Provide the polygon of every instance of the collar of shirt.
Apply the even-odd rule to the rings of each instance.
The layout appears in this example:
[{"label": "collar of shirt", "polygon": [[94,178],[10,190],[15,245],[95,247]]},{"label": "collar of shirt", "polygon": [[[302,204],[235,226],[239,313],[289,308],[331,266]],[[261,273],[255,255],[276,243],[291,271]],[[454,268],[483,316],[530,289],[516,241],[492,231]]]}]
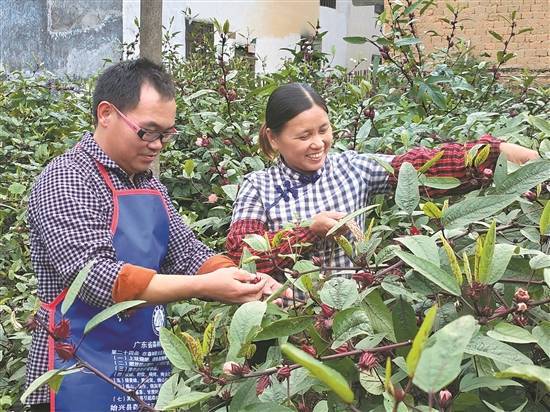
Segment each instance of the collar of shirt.
[{"label": "collar of shirt", "polygon": [[280,171],[283,178],[287,178],[292,181],[297,181],[305,185],[311,183],[315,183],[323,174],[327,172],[330,166],[330,159],[328,155],[322,167],[314,173],[310,174],[305,174],[295,170],[288,166],[285,162],[283,158],[279,156],[276,164]]},{"label": "collar of shirt", "polygon": [[[114,161],[110,158],[96,142],[91,132],[86,132],[79,144],[82,150],[95,160],[107,168],[121,174],[130,181],[132,181],[126,172]],[[152,177],[152,170],[148,170],[145,172],[134,175],[133,181],[136,182],[141,179],[148,179]]]}]

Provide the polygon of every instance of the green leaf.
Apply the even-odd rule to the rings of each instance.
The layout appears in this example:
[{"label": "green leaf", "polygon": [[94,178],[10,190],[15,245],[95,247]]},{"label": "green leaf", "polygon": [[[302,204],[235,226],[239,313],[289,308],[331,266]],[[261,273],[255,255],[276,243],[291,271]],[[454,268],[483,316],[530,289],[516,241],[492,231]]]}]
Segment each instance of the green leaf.
[{"label": "green leaf", "polygon": [[532,257],[529,262],[531,269],[536,270],[545,268],[550,267],[550,255],[540,254],[539,254]]},{"label": "green leaf", "polygon": [[263,236],[256,234],[249,234],[244,237],[243,241],[247,244],[254,250],[258,252],[267,252],[270,250],[270,246],[268,240]]},{"label": "green leaf", "polygon": [[26,187],[20,183],[16,182],[14,182],[8,187],[8,191],[13,194],[18,195],[20,195],[24,193],[26,189]]},{"label": "green leaf", "polygon": [[438,286],[442,289],[456,296],[461,296],[461,290],[454,277],[433,263],[427,260],[402,251],[395,251],[396,255],[415,270],[430,281]]},{"label": "green leaf", "polygon": [[216,391],[206,393],[200,392],[192,391],[178,397],[167,404],[162,410],[164,411],[181,408],[195,404],[208,399],[216,395]]},{"label": "green leaf", "polygon": [[422,174],[426,172],[441,159],[445,152],[443,151],[439,151],[430,159],[425,163],[418,169],[418,173]]},{"label": "green leaf", "polygon": [[487,336],[497,340],[506,342],[523,344],[528,343],[532,343],[538,341],[526,330],[521,327],[507,323],[507,322],[502,321],[495,325],[494,329],[487,332]]},{"label": "green leaf", "polygon": [[320,292],[321,301],[333,308],[340,310],[345,309],[352,306],[358,298],[359,294],[357,290],[357,284],[355,281],[341,277],[336,277],[326,282]]},{"label": "green leaf", "polygon": [[284,355],[292,361],[301,365],[309,371],[314,376],[329,387],[333,391],[346,403],[352,403],[354,400],[354,395],[345,378],[337,371],[329,367],[313,357],[288,343],[281,344],[281,350]]},{"label": "green leaf", "polygon": [[436,204],[432,202],[427,202],[421,206],[421,208],[425,215],[431,218],[440,219],[442,216],[442,212]]},{"label": "green leaf", "polygon": [[489,30],[488,32],[496,39],[499,41],[502,41],[503,40],[501,35],[493,31]]},{"label": "green leaf", "polygon": [[338,221],[338,223],[331,228],[326,234],[326,237],[328,237],[334,233],[350,221],[354,219],[358,216],[379,206],[378,204],[374,204],[376,205],[371,205],[357,210],[347,215]]},{"label": "green leaf", "polygon": [[399,39],[394,43],[396,47],[400,47],[405,46],[415,45],[421,43],[421,41],[419,38],[413,37],[407,37]]},{"label": "green leaf", "polygon": [[240,265],[239,263],[240,268],[249,272],[250,273],[255,273],[256,271],[256,266],[255,261],[258,257],[251,254],[248,248],[244,246],[241,256]]},{"label": "green leaf", "polygon": [[267,307],[266,302],[256,301],[252,301],[241,305],[235,312],[231,321],[228,333],[229,347],[226,361],[234,361],[239,362],[243,360],[242,357],[238,356],[242,346],[249,342],[253,337],[249,338],[249,334],[254,330],[259,328]]},{"label": "green leaf", "polygon": [[209,354],[213,347],[215,339],[216,330],[216,326],[218,318],[216,317],[213,322],[209,322],[203,333],[202,348],[202,353],[206,356]]},{"label": "green leaf", "polygon": [[478,389],[483,388],[488,388],[492,390],[497,390],[503,387],[508,386],[522,386],[521,384],[513,380],[505,379],[500,379],[489,376],[482,376],[478,377],[473,374],[466,374],[462,379],[460,383],[460,392],[467,392]]},{"label": "green leaf", "polygon": [[[396,342],[400,342],[414,339],[418,331],[418,328],[416,322],[416,315],[413,308],[406,300],[400,297],[396,300],[391,312],[392,316],[393,329],[395,333]],[[409,352],[411,348],[405,347],[397,350],[397,353],[401,356],[406,356]]]},{"label": "green leaf", "polygon": [[336,243],[340,246],[346,255],[347,256],[351,258],[353,255],[353,249],[352,245],[346,237],[342,235],[343,236],[339,236],[335,237],[335,239]]},{"label": "green leaf", "polygon": [[546,201],[546,203],[541,216],[539,224],[540,232],[541,235],[550,235],[550,201]]},{"label": "green leaf", "polygon": [[400,209],[410,214],[415,210],[419,203],[420,198],[419,191],[419,185],[417,172],[413,165],[405,161],[400,168],[399,173],[396,191],[395,192],[395,202]]},{"label": "green leaf", "polygon": [[459,286],[463,284],[463,279],[462,272],[459,265],[458,260],[455,253],[450,245],[446,239],[443,235],[443,233],[440,234],[440,239],[443,245],[445,251],[447,255],[452,271]]},{"label": "green leaf", "polygon": [[482,334],[478,333],[472,339],[464,351],[471,355],[482,356],[507,365],[524,364],[532,364],[531,359],[524,355],[519,351],[507,344],[496,340]]},{"label": "green leaf", "polygon": [[431,262],[435,265],[439,267],[440,266],[439,249],[435,241],[431,238],[427,236],[421,235],[415,236],[407,236],[394,239],[406,247],[416,256],[422,258]]},{"label": "green leaf", "polygon": [[493,284],[497,282],[501,279],[505,272],[511,259],[515,252],[516,246],[512,245],[504,244],[496,244],[494,250],[494,252],[489,271],[488,270],[489,276],[487,280],[487,284]]},{"label": "green leaf", "polygon": [[164,410],[167,405],[174,399],[187,393],[191,392],[191,389],[185,385],[183,378],[182,380],[177,374],[172,376],[162,384],[158,394],[157,399],[155,406],[155,409],[160,410]]},{"label": "green leaf", "polygon": [[481,197],[467,198],[443,211],[442,223],[447,230],[465,227],[471,223],[487,218],[497,213],[512,203],[517,199],[516,195],[495,195],[491,196],[485,196]]},{"label": "green leaf", "polygon": [[508,175],[499,186],[494,189],[493,193],[496,195],[520,195],[534,187],[540,183],[550,179],[550,160],[538,160],[524,165]]},{"label": "green leaf", "polygon": [[192,356],[184,342],[168,329],[164,327],[160,329],[160,343],[167,357],[175,367],[181,370],[191,370],[193,366],[193,361]]},{"label": "green leaf", "polygon": [[64,316],[72,305],[78,294],[85,280],[95,261],[91,260],[82,268],[75,278],[71,284],[63,301],[61,307],[61,312]]},{"label": "green leaf", "polygon": [[131,300],[117,303],[111,306],[106,308],[91,318],[87,323],[82,334],[86,335],[97,326],[101,323],[110,318],[124,311],[145,303],[145,300]]},{"label": "green leaf", "polygon": [[239,410],[241,412],[267,412],[265,411],[274,412],[293,412],[294,410],[274,402],[263,402],[259,403],[248,405],[244,408]]},{"label": "green leaf", "polygon": [[46,372],[34,380],[27,388],[21,396],[20,401],[24,404],[27,397],[37,389],[43,385],[55,379],[60,372],[62,372],[62,369],[53,369]]},{"label": "green leaf", "polygon": [[191,177],[193,173],[195,165],[193,160],[191,159],[187,159],[184,163],[184,170],[186,174],[187,177]]},{"label": "green leaf", "polygon": [[380,379],[375,370],[368,371],[366,370],[361,372],[359,375],[359,381],[362,387],[369,393],[375,395],[382,395],[384,392],[384,386]]},{"label": "green leaf", "polygon": [[234,184],[229,184],[221,187],[231,201],[235,201],[238,191],[238,185]]},{"label": "green leaf", "polygon": [[373,290],[364,298],[365,308],[371,323],[372,327],[375,332],[385,333],[387,338],[393,342],[396,342],[395,334],[393,328],[391,312],[385,304],[378,290]]},{"label": "green leaf", "polygon": [[369,316],[365,310],[357,307],[352,307],[337,313],[334,317],[332,329],[333,331],[333,335],[335,339],[331,346],[333,349],[337,348],[347,341],[354,337],[362,335],[370,335],[373,333],[373,329],[370,324]]},{"label": "green leaf", "polygon": [[545,119],[541,117],[537,117],[530,115],[528,117],[528,122],[533,126],[540,130],[542,132],[548,137],[550,137],[550,122],[549,122]]},{"label": "green leaf", "polygon": [[479,262],[478,281],[483,284],[486,284],[490,275],[490,269],[493,257],[495,244],[496,240],[496,222],[494,219],[491,224],[487,233],[486,233],[482,251]]},{"label": "green leaf", "polygon": [[312,324],[313,318],[312,316],[299,316],[286,319],[283,319],[270,323],[259,332],[254,339],[256,341],[262,341],[296,334],[306,329]]},{"label": "green leaf", "polygon": [[550,357],[550,321],[543,321],[537,326],[532,330],[532,334],[536,339],[538,345],[545,351],[546,355]]},{"label": "green leaf", "polygon": [[544,384],[547,390],[550,391],[550,369],[544,368],[539,366],[531,365],[517,365],[500,372],[497,372],[495,376],[498,378],[518,378],[530,381],[538,381]]},{"label": "green leaf", "polygon": [[442,177],[421,175],[419,178],[419,185],[429,187],[436,189],[446,190],[451,189],[458,187],[461,183],[459,179],[452,177]]},{"label": "green leaf", "polygon": [[437,392],[452,382],[461,373],[461,364],[465,348],[476,331],[479,328],[475,319],[470,314],[459,318],[448,324],[438,331],[430,338],[421,354],[413,380],[414,384],[426,392],[431,393]]},{"label": "green leaf", "polygon": [[437,306],[435,305],[428,310],[424,319],[413,341],[412,346],[406,359],[408,375],[410,377],[414,376],[420,357],[433,326],[437,311]]},{"label": "green leaf", "polygon": [[508,162],[506,154],[501,152],[497,160],[494,172],[493,181],[498,188],[507,176],[508,172]]},{"label": "green leaf", "polygon": [[343,37],[343,40],[351,44],[363,44],[367,42],[367,38],[366,37],[356,36],[350,36],[348,37]]}]

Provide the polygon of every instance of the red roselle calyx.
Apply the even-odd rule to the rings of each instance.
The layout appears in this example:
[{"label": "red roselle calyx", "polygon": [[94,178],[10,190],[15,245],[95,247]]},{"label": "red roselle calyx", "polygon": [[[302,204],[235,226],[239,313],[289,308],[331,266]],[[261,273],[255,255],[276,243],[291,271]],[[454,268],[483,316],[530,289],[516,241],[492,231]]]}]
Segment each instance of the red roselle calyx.
[{"label": "red roselle calyx", "polygon": [[536,200],[537,196],[534,192],[528,191],[524,193],[523,193],[522,197],[526,198],[528,200],[532,201]]},{"label": "red roselle calyx", "polygon": [[54,348],[56,353],[62,361],[67,361],[74,358],[75,352],[75,348],[74,344],[70,343],[59,342],[55,342],[54,344]]},{"label": "red roselle calyx", "polygon": [[528,319],[525,315],[520,313],[521,314],[515,314],[512,319],[512,322],[518,326],[524,327],[525,326],[528,324]]},{"label": "red roselle calyx", "polygon": [[514,300],[519,303],[520,302],[527,303],[530,299],[530,297],[529,292],[522,288],[518,288],[515,293],[514,296]]},{"label": "red roselle calyx", "polygon": [[358,282],[359,282],[363,283],[367,285],[371,285],[374,281],[374,276],[372,272],[366,271],[362,271],[364,272],[360,272],[353,274],[352,279]]},{"label": "red roselle calyx", "polygon": [[421,229],[420,229],[415,226],[411,226],[409,230],[410,235],[414,236],[419,235],[423,234],[422,233]]},{"label": "red roselle calyx", "polygon": [[365,370],[369,371],[376,367],[378,365],[378,361],[376,357],[372,353],[368,352],[363,352],[363,353],[360,357],[358,364],[358,365],[361,370]]},{"label": "red roselle calyx", "polygon": [[315,357],[317,356],[316,350],[312,345],[306,344],[302,344],[300,349],[312,356]]},{"label": "red roselle calyx", "polygon": [[270,375],[263,375],[258,379],[256,387],[256,393],[258,396],[262,394],[266,388],[270,386],[271,384],[271,379]]},{"label": "red roselle calyx", "polygon": [[69,320],[65,319],[62,319],[55,327],[53,333],[56,339],[63,340],[67,339],[70,335],[70,324]]},{"label": "red roselle calyx", "polygon": [[282,382],[290,377],[291,371],[288,365],[286,365],[279,368],[276,374],[276,377],[279,382]]},{"label": "red roselle calyx", "polygon": [[528,308],[527,304],[523,302],[521,302],[517,304],[516,311],[520,313],[526,312]]},{"label": "red roselle calyx", "polygon": [[486,168],[483,171],[483,173],[484,177],[489,178],[490,178],[493,176],[493,172],[492,169]]},{"label": "red roselle calyx", "polygon": [[30,332],[34,331],[38,326],[38,322],[35,319],[36,314],[29,317],[25,324],[25,329]]},{"label": "red roselle calyx", "polygon": [[321,313],[325,318],[329,318],[333,316],[335,312],[335,310],[331,307],[325,304],[321,304]]},{"label": "red roselle calyx", "polygon": [[502,316],[506,313],[508,309],[507,308],[503,306],[498,306],[500,307],[496,308],[493,314],[495,316]]},{"label": "red roselle calyx", "polygon": [[242,376],[247,374],[250,372],[250,368],[246,365],[241,365],[231,361],[229,362],[224,363],[223,368],[223,372],[228,375],[237,376]]}]

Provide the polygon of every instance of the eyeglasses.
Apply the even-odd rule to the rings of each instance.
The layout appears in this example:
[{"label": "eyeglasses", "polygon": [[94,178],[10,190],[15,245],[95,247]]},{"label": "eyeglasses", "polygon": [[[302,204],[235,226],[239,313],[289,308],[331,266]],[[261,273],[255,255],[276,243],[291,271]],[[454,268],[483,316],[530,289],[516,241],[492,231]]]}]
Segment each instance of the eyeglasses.
[{"label": "eyeglasses", "polygon": [[166,143],[170,141],[180,133],[173,127],[167,131],[154,131],[142,128],[131,120],[125,115],[115,106],[113,104],[109,103],[116,111],[124,121],[138,136],[141,140],[149,142],[153,142],[160,138],[162,143]]}]

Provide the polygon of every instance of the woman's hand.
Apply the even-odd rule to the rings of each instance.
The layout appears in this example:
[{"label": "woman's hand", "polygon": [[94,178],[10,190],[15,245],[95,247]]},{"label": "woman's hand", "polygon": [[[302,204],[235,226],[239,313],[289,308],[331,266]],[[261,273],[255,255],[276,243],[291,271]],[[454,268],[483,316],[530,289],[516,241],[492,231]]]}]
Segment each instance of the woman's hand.
[{"label": "woman's hand", "polygon": [[[261,277],[259,281],[256,281],[257,275],[235,267],[217,269],[210,273],[195,276],[194,279],[200,283],[198,296],[200,297],[226,303],[242,303],[261,299],[268,280],[267,278]],[[272,280],[269,276],[263,275]]]},{"label": "woman's hand", "polygon": [[[256,275],[261,279],[265,280],[265,285],[262,291],[264,296],[267,297],[277,291],[282,285],[282,284],[277,281],[270,276],[259,271]],[[281,296],[290,300],[292,300],[293,296],[292,290],[288,287],[282,294]],[[277,298],[272,302],[282,307],[283,303],[281,298]]]},{"label": "woman's hand", "polygon": [[520,165],[529,161],[534,160],[540,158],[539,154],[535,150],[528,149],[519,145],[505,142],[502,142],[499,147],[501,153],[504,153],[509,161]]},{"label": "woman's hand", "polygon": [[[321,237],[325,237],[327,232],[334,226],[339,222],[337,221],[347,215],[346,213],[331,211],[325,211],[317,214],[312,217],[312,223],[309,229],[317,235]],[[349,229],[344,225],[338,232],[337,234],[345,233]]]}]

